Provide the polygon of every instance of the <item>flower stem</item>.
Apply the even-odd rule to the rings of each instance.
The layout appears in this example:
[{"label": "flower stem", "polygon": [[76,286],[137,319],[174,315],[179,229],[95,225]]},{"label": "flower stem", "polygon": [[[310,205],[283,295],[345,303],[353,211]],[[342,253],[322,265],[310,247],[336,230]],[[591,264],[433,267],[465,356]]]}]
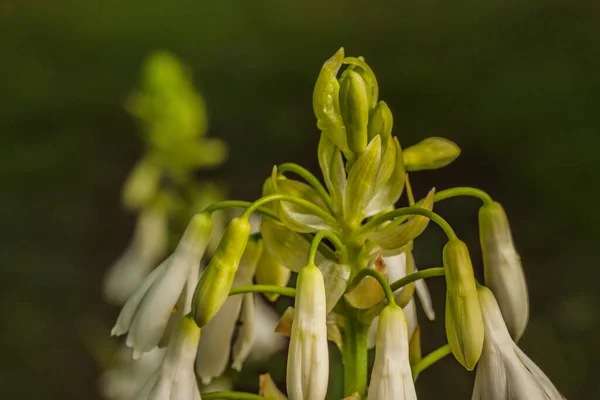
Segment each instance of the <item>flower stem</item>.
[{"label": "flower stem", "polygon": [[347,253],[345,245],[342,242],[335,234],[329,231],[324,230],[316,233],[311,242],[311,243],[308,255],[308,263],[314,263],[318,248],[324,238],[328,239],[335,245],[337,252],[340,252],[340,262],[345,263],[347,258]]},{"label": "flower stem", "polygon": [[398,217],[409,215],[421,215],[427,217],[442,228],[449,239],[456,239],[456,235],[449,223],[438,214],[430,210],[418,207],[404,207],[383,214],[375,217],[372,219],[358,230],[358,234],[365,233],[383,223]]},{"label": "flower stem", "polygon": [[[222,209],[231,208],[246,208],[250,207],[253,203],[252,202],[237,200],[228,200],[214,203],[204,209],[203,212],[207,212],[211,213]],[[279,218],[275,214],[268,210],[264,209],[257,209],[257,211],[264,215],[279,221]]]},{"label": "flower stem", "polygon": [[391,284],[390,285],[391,290],[395,291],[406,285],[418,280],[437,276],[441,276],[445,275],[445,269],[442,267],[435,268],[430,268],[409,274]]},{"label": "flower stem", "polygon": [[283,296],[291,297],[295,297],[296,292],[296,288],[282,287],[274,285],[244,285],[242,286],[233,287],[229,292],[229,296],[245,293],[276,293]]},{"label": "flower stem", "polygon": [[[481,200],[485,204],[493,203],[493,199],[485,192],[479,189],[471,187],[455,187],[448,189],[442,190],[438,192],[434,195],[434,202],[436,202],[455,197],[464,196],[468,196],[477,198]],[[424,198],[415,204],[418,205],[423,203]]]},{"label": "flower stem", "polygon": [[424,370],[435,363],[451,353],[451,350],[449,344],[446,344],[437,349],[430,353],[413,366],[412,369],[413,380],[417,381],[416,380],[419,374]]},{"label": "flower stem", "polygon": [[216,392],[202,393],[202,399],[205,400],[264,400],[265,398],[259,395],[250,393],[242,392],[224,391]]},{"label": "flower stem", "polygon": [[382,288],[385,294],[388,304],[395,304],[395,300],[394,298],[393,291],[390,286],[386,281],[382,274],[377,271],[373,269],[367,268],[362,268],[356,275],[353,279],[351,283],[348,287],[347,291],[350,291],[357,286],[362,279],[363,278],[368,275],[376,279]]},{"label": "flower stem", "polygon": [[367,351],[368,325],[364,325],[355,317],[348,315],[348,322],[344,329],[342,337],[342,360],[344,367],[344,390],[345,396],[350,396],[355,393],[359,394],[362,399],[366,393],[368,368]]},{"label": "flower stem", "polygon": [[311,202],[295,196],[279,194],[273,194],[261,198],[257,200],[245,210],[242,216],[247,218],[254,212],[258,210],[263,206],[271,202],[278,201],[284,201],[293,203],[305,209],[311,213],[323,219],[327,223],[335,224],[335,221],[332,215],[320,207],[312,203]]},{"label": "flower stem", "polygon": [[286,172],[290,172],[294,173],[304,179],[319,195],[323,199],[327,205],[330,211],[333,211],[332,201],[330,196],[327,191],[316,177],[309,171],[303,167],[297,164],[293,163],[285,163],[278,166],[277,169],[278,174],[282,174]]}]

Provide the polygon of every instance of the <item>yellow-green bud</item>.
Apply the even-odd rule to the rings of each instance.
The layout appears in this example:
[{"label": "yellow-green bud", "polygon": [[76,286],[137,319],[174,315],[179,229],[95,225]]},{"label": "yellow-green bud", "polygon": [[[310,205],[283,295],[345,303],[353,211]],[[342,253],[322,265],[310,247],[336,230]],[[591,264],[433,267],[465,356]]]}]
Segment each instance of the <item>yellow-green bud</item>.
[{"label": "yellow-green bud", "polygon": [[228,225],[210,262],[203,273],[194,293],[192,304],[192,314],[199,327],[203,327],[211,320],[221,307],[227,298],[232,285],[235,274],[247,244],[251,228],[248,219],[239,217],[233,219]]},{"label": "yellow-green bud", "polygon": [[409,147],[403,151],[404,163],[407,171],[431,170],[441,168],[449,164],[459,156],[461,151],[459,147],[451,141],[440,137],[430,137],[413,146]]},{"label": "yellow-green bud", "polygon": [[[264,249],[256,267],[255,278],[257,284],[272,285],[283,287],[287,286],[291,274],[291,270],[282,265],[267,249]],[[268,293],[264,296],[273,303],[280,295],[276,293]]]},{"label": "yellow-green bud", "polygon": [[391,136],[393,125],[393,116],[390,109],[384,101],[380,101],[371,113],[368,125],[368,140],[370,140],[377,135],[381,136],[384,147]]},{"label": "yellow-green bud", "polygon": [[154,198],[158,191],[161,175],[160,169],[153,163],[146,159],[139,162],[134,168],[128,177],[123,187],[122,202],[126,208],[133,210],[140,208],[146,205]]},{"label": "yellow-green bud", "polygon": [[443,250],[443,260],[446,276],[447,291],[446,296],[446,318],[445,323],[448,342],[455,357],[467,370],[472,370],[479,359],[483,348],[484,332],[483,320],[470,256],[466,244],[458,239],[451,239],[445,246]]},{"label": "yellow-green bud", "polygon": [[356,153],[361,153],[366,147],[368,142],[367,137],[367,130],[369,111],[369,102],[367,90],[367,86],[361,75],[352,70],[346,70],[340,80],[340,88],[339,97],[341,114],[346,130],[348,146],[350,150]]},{"label": "yellow-green bud", "polygon": [[508,219],[503,207],[498,202],[492,202],[482,206],[479,211],[479,218],[480,240],[484,265],[484,275],[485,283],[491,290],[496,298],[508,329],[513,339],[517,341],[523,334],[527,325],[529,314],[529,307],[528,292],[524,273],[520,258],[515,248]]}]

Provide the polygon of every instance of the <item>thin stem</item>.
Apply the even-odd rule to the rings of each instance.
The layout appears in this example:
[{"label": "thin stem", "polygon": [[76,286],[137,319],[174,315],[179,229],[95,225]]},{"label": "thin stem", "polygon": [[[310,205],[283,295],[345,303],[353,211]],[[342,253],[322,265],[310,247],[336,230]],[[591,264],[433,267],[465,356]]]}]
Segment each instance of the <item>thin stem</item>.
[{"label": "thin stem", "polygon": [[307,264],[314,263],[318,248],[324,238],[328,238],[334,245],[339,252],[341,253],[340,260],[344,264],[346,261],[346,249],[344,245],[338,237],[333,233],[329,231],[324,230],[316,233],[311,242],[311,243],[308,255],[308,260]]},{"label": "thin stem", "polygon": [[[478,198],[485,204],[493,203],[493,199],[485,192],[479,189],[471,187],[456,187],[448,189],[442,190],[438,192],[434,195],[434,202],[438,202],[447,199],[455,197],[464,196],[468,196]],[[421,199],[421,200],[415,204],[419,205],[423,203],[425,199]]]},{"label": "thin stem", "polygon": [[[220,210],[228,208],[246,208],[250,207],[253,203],[252,202],[237,200],[226,200],[228,201],[223,201],[211,204],[202,211],[210,213]],[[264,215],[279,221],[279,218],[275,214],[268,210],[264,209],[259,209],[255,211],[257,211]]]},{"label": "thin stem", "polygon": [[330,210],[333,211],[332,201],[330,196],[326,189],[314,175],[309,171],[303,167],[297,164],[293,163],[284,163],[277,167],[278,174],[282,174],[286,172],[290,172],[294,173],[304,179],[319,195],[325,202]]},{"label": "thin stem", "polygon": [[274,285],[244,285],[242,286],[233,287],[230,291],[228,296],[245,293],[277,293],[277,294],[289,297],[295,297],[296,292],[296,288],[282,287]]},{"label": "thin stem", "polygon": [[295,196],[278,194],[273,194],[261,198],[257,200],[245,210],[242,216],[248,218],[252,213],[268,203],[276,201],[286,201],[300,206],[315,215],[320,217],[326,222],[335,222],[334,218],[329,213],[318,206],[308,201]]},{"label": "thin stem", "polygon": [[435,268],[430,268],[409,274],[391,284],[390,285],[391,290],[395,292],[397,290],[406,285],[421,279],[432,277],[445,275],[445,269],[442,267]]},{"label": "thin stem", "polygon": [[259,395],[250,393],[242,392],[224,391],[216,392],[202,393],[202,399],[205,400],[265,400],[265,398]]},{"label": "thin stem", "polygon": [[456,235],[452,228],[447,221],[438,214],[428,209],[417,207],[404,207],[383,214],[375,217],[360,228],[359,228],[357,233],[360,234],[365,233],[381,224],[382,223],[401,216],[410,215],[421,215],[427,217],[442,228],[449,239],[456,239]]},{"label": "thin stem", "polygon": [[430,353],[422,359],[416,364],[412,368],[412,372],[414,381],[422,371],[451,353],[451,350],[449,344],[447,344],[437,349]]},{"label": "thin stem", "polygon": [[388,304],[396,304],[394,297],[393,292],[383,275],[377,271],[373,269],[367,268],[362,268],[356,275],[349,286],[347,291],[350,291],[358,285],[362,278],[368,275],[376,279],[382,288],[386,296]]}]

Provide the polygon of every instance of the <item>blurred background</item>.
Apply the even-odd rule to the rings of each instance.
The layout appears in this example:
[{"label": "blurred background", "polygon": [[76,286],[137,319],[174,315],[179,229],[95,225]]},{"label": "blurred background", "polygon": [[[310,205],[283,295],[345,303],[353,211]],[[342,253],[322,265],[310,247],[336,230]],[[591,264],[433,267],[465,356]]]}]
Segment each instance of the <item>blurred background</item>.
[{"label": "blurred background", "polygon": [[[513,1],[381,1],[377,5],[350,1],[224,1],[220,2],[133,0],[128,1],[4,0],[0,4],[0,226],[0,355],[0,398],[99,399],[97,379],[106,362],[101,352],[118,311],[104,302],[99,288],[106,269],[120,254],[131,236],[135,219],[119,205],[121,186],[142,150],[136,122],[123,108],[124,99],[138,85],[141,63],[153,50],[166,49],[180,57],[194,72],[194,83],[206,100],[209,119],[208,135],[225,139],[231,151],[225,166],[203,173],[225,184],[232,198],[254,199],[274,164],[288,161],[303,164],[317,174],[316,147],[319,135],[310,103],[313,85],[322,63],[343,45],[348,55],[365,57],[378,77],[381,95],[395,114],[395,133],[405,148],[429,136],[444,136],[458,143],[464,151],[458,160],[444,170],[412,174],[416,197],[422,197],[430,187],[478,186],[503,204],[509,216],[530,286],[531,320],[520,345],[569,399],[600,398],[597,363],[600,358],[600,298],[597,250],[600,209],[593,204],[600,168],[600,96],[600,8],[597,2],[545,0]],[[449,357],[420,376],[416,389],[424,399],[469,399],[474,378]],[[450,200],[436,207],[471,247],[475,267],[482,268],[477,235],[477,200]],[[443,279],[431,283],[438,321],[422,323],[424,353],[443,344]],[[423,267],[440,266],[442,238],[439,231],[429,229],[416,244],[416,260]]]}]

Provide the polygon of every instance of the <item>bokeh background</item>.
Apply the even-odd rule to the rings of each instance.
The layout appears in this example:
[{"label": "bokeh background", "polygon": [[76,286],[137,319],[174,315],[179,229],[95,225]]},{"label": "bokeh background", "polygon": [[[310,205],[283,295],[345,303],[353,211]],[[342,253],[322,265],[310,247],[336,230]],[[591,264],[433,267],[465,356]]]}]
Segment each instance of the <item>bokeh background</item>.
[{"label": "bokeh background", "polygon": [[[100,291],[102,275],[128,242],[135,218],[120,208],[120,187],[141,151],[135,122],[122,106],[126,95],[138,85],[138,71],[147,54],[161,48],[180,56],[194,72],[194,81],[206,100],[210,119],[209,135],[221,137],[230,144],[230,157],[225,166],[208,174],[226,183],[232,198],[251,199],[259,195],[261,184],[274,164],[289,161],[300,163],[317,172],[316,151],[318,136],[311,104],[312,87],[322,63],[342,45],[349,55],[363,55],[377,73],[383,98],[395,113],[395,133],[405,147],[429,136],[445,136],[461,145],[464,154],[444,170],[412,174],[418,197],[434,186],[439,189],[457,185],[477,185],[503,203],[509,215],[530,286],[532,317],[521,345],[569,399],[600,399],[600,385],[597,375],[600,352],[600,304],[598,252],[600,209],[596,204],[600,165],[600,8],[595,1],[522,0],[384,1],[373,3],[336,0],[318,1],[128,1],[4,0],[0,2],[0,270],[0,399],[99,399],[96,380],[106,361],[102,351],[117,310],[103,303]],[[417,387],[422,399],[469,399],[474,378],[449,357],[420,376]],[[481,266],[477,235],[477,200],[449,200],[437,208],[469,243],[477,269]],[[431,281],[439,318],[435,323],[423,322],[425,352],[441,345],[443,338],[443,280]],[[441,233],[429,229],[415,247],[419,265],[440,266]]]}]

